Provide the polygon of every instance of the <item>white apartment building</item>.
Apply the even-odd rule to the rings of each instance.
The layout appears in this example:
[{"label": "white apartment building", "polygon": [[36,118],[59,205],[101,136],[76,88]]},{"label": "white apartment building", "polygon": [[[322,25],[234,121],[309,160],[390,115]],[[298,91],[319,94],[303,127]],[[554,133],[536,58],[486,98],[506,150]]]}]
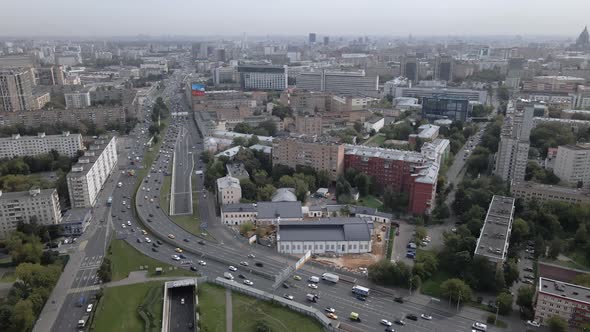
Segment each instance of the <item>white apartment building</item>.
[{"label": "white apartment building", "polygon": [[20,192],[12,192],[6,193],[0,191],[0,239],[6,239],[9,233],[17,229],[18,222],[28,223],[34,220],[40,225],[48,225],[60,223],[61,219],[60,207],[58,195],[56,189],[47,189],[43,190],[37,189]]},{"label": "white apartment building", "polygon": [[584,144],[559,146],[557,152],[557,157],[555,158],[554,173],[563,181],[572,186],[577,186],[581,185],[585,188],[590,188],[590,144]]},{"label": "white apartment building", "polygon": [[77,152],[84,149],[81,134],[70,134],[70,132],[64,132],[60,135],[45,135],[45,133],[40,133],[36,136],[22,136],[16,134],[9,138],[0,138],[0,158],[11,158],[19,156],[33,156],[48,153],[52,150],[56,150],[61,155],[72,157],[76,156]]},{"label": "white apartment building", "polygon": [[297,79],[297,88],[310,91],[320,91],[343,95],[366,96],[377,96],[379,80],[379,76],[367,76],[364,70],[347,72],[343,71],[331,71],[323,69],[318,71],[301,72]]},{"label": "white apartment building", "polygon": [[232,177],[230,175],[217,179],[217,195],[218,201],[220,205],[233,204],[239,203],[242,197],[240,182],[238,178]]},{"label": "white apartment building", "polygon": [[96,203],[97,197],[104,184],[117,164],[117,151],[116,147],[117,137],[110,137],[102,136],[95,141],[72,168],[70,173],[66,176],[69,195],[72,208],[84,208],[93,207]]},{"label": "white apartment building", "polygon": [[91,105],[90,93],[88,91],[86,92],[82,92],[64,93],[66,105],[66,109],[76,109],[88,107]]},{"label": "white apartment building", "polygon": [[288,71],[287,66],[278,66],[242,65],[238,66],[238,70],[240,82],[242,89],[249,90],[285,90],[288,85]]},{"label": "white apartment building", "polygon": [[526,166],[528,159],[528,155],[530,144],[528,141],[523,141],[510,137],[502,136],[500,142],[497,155],[496,156],[496,163],[494,173],[504,180],[524,181]]}]

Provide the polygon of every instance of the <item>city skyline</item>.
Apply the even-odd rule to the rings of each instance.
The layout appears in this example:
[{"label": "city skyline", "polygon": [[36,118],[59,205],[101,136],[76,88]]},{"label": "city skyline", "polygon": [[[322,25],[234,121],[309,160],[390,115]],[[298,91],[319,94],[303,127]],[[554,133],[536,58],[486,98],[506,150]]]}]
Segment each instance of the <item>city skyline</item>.
[{"label": "city skyline", "polygon": [[[141,2],[134,0],[119,2],[108,0],[93,4],[91,10],[71,12],[70,8],[80,9],[80,4],[71,0],[61,0],[51,3],[35,0],[26,3],[12,2],[3,5],[4,11],[12,14],[0,21],[1,36],[126,36],[141,35],[160,36],[164,35],[187,36],[237,36],[244,34],[262,36],[270,32],[274,35],[304,35],[312,30],[321,35],[341,35],[420,36],[510,36],[518,35],[569,36],[577,35],[582,27],[589,23],[584,10],[570,10],[574,8],[583,8],[586,2],[582,0],[564,0],[557,8],[547,1],[522,0],[517,2],[506,0],[497,0],[493,5],[463,0],[451,0],[443,4],[433,0],[403,3],[393,1],[375,0],[362,3],[329,0],[319,3],[303,0],[292,6],[280,1],[259,0],[254,2],[231,0],[220,3],[207,3],[206,7],[196,2],[174,0]],[[554,21],[561,18],[560,24],[545,24]],[[47,17],[51,17],[51,24],[48,23]]]}]

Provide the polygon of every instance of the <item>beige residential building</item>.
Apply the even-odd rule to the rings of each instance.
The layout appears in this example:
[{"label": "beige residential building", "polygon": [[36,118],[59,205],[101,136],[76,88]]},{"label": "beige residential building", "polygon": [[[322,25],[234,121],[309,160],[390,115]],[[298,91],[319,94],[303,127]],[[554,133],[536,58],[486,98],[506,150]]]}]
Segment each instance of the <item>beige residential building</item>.
[{"label": "beige residential building", "polygon": [[257,212],[257,208],[255,204],[248,204],[238,203],[236,204],[228,204],[220,206],[221,212],[221,218],[222,224],[229,225],[240,225],[248,222],[253,224],[256,222]]},{"label": "beige residential building", "polygon": [[550,317],[558,316],[567,321],[571,331],[579,329],[582,326],[590,322],[590,288],[541,277],[537,285],[536,295],[535,316],[535,320],[545,326]]},{"label": "beige residential building", "polygon": [[554,173],[563,181],[570,185],[579,187],[590,188],[590,144],[584,144],[559,146],[558,149],[554,167]]},{"label": "beige residential building", "polygon": [[117,151],[116,146],[117,138],[113,137],[101,136],[95,141],[78,161],[71,169],[66,178],[71,204],[73,208],[86,208],[95,206],[99,192],[117,164]]},{"label": "beige residential building", "polygon": [[7,69],[0,71],[0,111],[7,112],[27,111],[29,110],[38,109],[33,95],[34,77],[32,70],[23,68],[17,68],[13,69]]},{"label": "beige residential building", "polygon": [[513,197],[527,200],[534,199],[541,202],[552,201],[560,201],[574,204],[583,203],[590,203],[590,191],[582,189],[578,189],[567,187],[552,185],[548,185],[531,182],[513,182],[510,188]]},{"label": "beige residential building", "polygon": [[0,138],[0,158],[11,158],[19,156],[33,156],[48,153],[52,150],[56,151],[61,155],[72,157],[76,156],[77,152],[84,149],[81,134],[70,134],[70,132],[64,132],[60,135],[45,135],[45,133],[40,133],[36,136],[22,136],[16,134],[9,138]]},{"label": "beige residential building", "polygon": [[20,192],[0,192],[0,239],[5,239],[9,234],[16,229],[19,222],[28,223],[35,220],[39,225],[50,225],[60,223],[61,219],[60,207],[58,195],[56,189],[47,189],[43,190],[37,189]]},{"label": "beige residential building", "polygon": [[217,179],[217,196],[219,204],[223,206],[227,204],[235,204],[239,203],[242,197],[240,182],[239,178],[228,176]]},{"label": "beige residential building", "polygon": [[295,132],[300,134],[311,135],[322,135],[322,125],[323,121],[321,116],[305,116],[299,115],[295,117]]},{"label": "beige residential building", "polygon": [[328,137],[302,136],[279,139],[273,140],[273,146],[272,161],[273,165],[281,164],[290,167],[294,169],[298,166],[309,166],[317,171],[326,170],[333,181],[340,175],[344,173],[344,145],[335,142]]},{"label": "beige residential building", "polygon": [[116,107],[92,107],[83,109],[67,110],[36,110],[24,112],[0,112],[0,125],[7,126],[22,125],[26,127],[39,127],[46,123],[51,123],[62,122],[72,126],[80,126],[82,120],[87,120],[97,126],[97,128],[103,129],[108,123],[125,123],[127,116],[126,107],[114,106]]}]

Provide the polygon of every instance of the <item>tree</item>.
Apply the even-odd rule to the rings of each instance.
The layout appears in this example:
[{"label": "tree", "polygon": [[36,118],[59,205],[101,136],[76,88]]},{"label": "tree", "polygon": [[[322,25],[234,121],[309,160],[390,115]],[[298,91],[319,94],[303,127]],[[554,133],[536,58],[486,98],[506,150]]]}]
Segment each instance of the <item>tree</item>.
[{"label": "tree", "polygon": [[257,189],[255,184],[249,179],[241,179],[240,182],[241,189],[242,195],[243,198],[248,200],[252,200],[252,201],[257,199]]},{"label": "tree", "polygon": [[426,239],[427,233],[427,231],[425,227],[419,226],[415,228],[414,235],[414,241],[418,244],[422,242],[425,237]]},{"label": "tree", "polygon": [[98,271],[97,270],[97,274],[99,278],[102,282],[110,282],[112,278],[112,265],[110,259],[105,257]]},{"label": "tree", "polygon": [[511,238],[511,243],[520,243],[525,240],[524,239],[528,237],[530,230],[527,222],[521,218],[516,218],[514,221],[512,229]]},{"label": "tree", "polygon": [[263,129],[269,134],[265,135],[261,135],[264,136],[275,136],[277,131],[277,126],[274,120],[267,120],[260,123],[257,128],[262,129]]},{"label": "tree", "polygon": [[259,144],[260,140],[259,140],[258,136],[254,135],[252,135],[248,141],[247,145],[250,146],[254,145]]},{"label": "tree", "polygon": [[21,300],[16,303],[13,310],[12,323],[12,327],[14,331],[27,331],[31,330],[35,321],[35,315],[32,302],[28,300]]},{"label": "tree", "polygon": [[450,301],[454,300],[458,302],[461,301],[468,301],[472,298],[472,293],[471,289],[465,282],[461,280],[456,278],[452,278],[445,281],[440,285],[441,293],[445,298],[449,298]]},{"label": "tree", "polygon": [[330,176],[327,170],[321,170],[317,172],[316,177],[316,181],[317,187],[321,188],[325,188],[328,187],[331,181],[330,178]]},{"label": "tree", "polygon": [[565,332],[568,330],[568,326],[567,321],[560,317],[561,316],[554,315],[547,320],[546,323],[549,328],[550,332]]},{"label": "tree", "polygon": [[422,251],[424,252],[420,252],[416,258],[416,262],[414,266],[414,270],[415,270],[418,265],[420,271],[415,271],[413,273],[418,275],[424,280],[428,279],[437,271],[438,267],[438,260],[435,254],[431,252],[427,251]]},{"label": "tree", "polygon": [[509,260],[506,266],[504,274],[505,279],[505,283],[509,288],[519,277],[519,270],[516,261],[511,259],[512,260]]},{"label": "tree", "polygon": [[262,187],[258,187],[258,201],[270,201],[276,189],[272,184],[267,184]]},{"label": "tree", "polygon": [[502,85],[503,86],[498,87],[497,92],[497,96],[499,100],[506,103],[509,99],[510,98],[510,94],[508,89],[506,86]]},{"label": "tree", "polygon": [[354,179],[354,183],[359,192],[360,196],[366,196],[369,194],[370,180],[369,176],[364,173],[360,173],[356,175]]},{"label": "tree", "polygon": [[556,238],[551,241],[549,246],[548,257],[552,259],[556,259],[559,254],[561,253],[562,249],[562,242],[560,239]]},{"label": "tree", "polygon": [[247,139],[243,137],[235,137],[232,141],[232,146],[246,146],[247,144]]},{"label": "tree", "polygon": [[522,286],[518,289],[516,303],[520,308],[532,310],[533,308],[533,300],[535,293],[535,289],[531,286]]},{"label": "tree", "polygon": [[501,292],[496,298],[496,302],[498,306],[498,310],[499,314],[504,315],[508,315],[512,310],[512,301],[513,299],[511,294],[505,292]]},{"label": "tree", "polygon": [[254,224],[250,222],[245,222],[240,225],[240,234],[245,235],[254,229]]},{"label": "tree", "polygon": [[253,129],[249,124],[244,122],[237,123],[233,130],[234,132],[246,134],[251,134]]},{"label": "tree", "polygon": [[272,332],[272,330],[266,321],[262,319],[260,319],[256,321],[256,323],[255,328],[256,332]]},{"label": "tree", "polygon": [[505,272],[501,269],[497,269],[495,274],[495,278],[494,285],[496,291],[498,291],[502,290],[506,288],[506,281],[504,273]]},{"label": "tree", "polygon": [[583,224],[580,224],[575,234],[575,242],[578,244],[584,244],[588,243],[589,237],[587,229],[586,224],[582,223]]}]

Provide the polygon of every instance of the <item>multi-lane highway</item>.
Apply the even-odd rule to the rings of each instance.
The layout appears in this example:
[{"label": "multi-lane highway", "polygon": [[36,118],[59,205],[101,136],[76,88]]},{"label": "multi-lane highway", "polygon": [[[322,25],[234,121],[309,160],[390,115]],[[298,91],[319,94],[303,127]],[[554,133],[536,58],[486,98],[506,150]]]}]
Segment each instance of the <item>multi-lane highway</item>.
[{"label": "multi-lane highway", "polygon": [[181,126],[177,132],[176,130],[176,141],[174,142],[173,157],[173,165],[171,193],[171,215],[175,215],[192,214],[192,187],[190,179],[194,164],[193,163],[192,154],[189,143],[190,139],[190,135],[186,129]]}]

